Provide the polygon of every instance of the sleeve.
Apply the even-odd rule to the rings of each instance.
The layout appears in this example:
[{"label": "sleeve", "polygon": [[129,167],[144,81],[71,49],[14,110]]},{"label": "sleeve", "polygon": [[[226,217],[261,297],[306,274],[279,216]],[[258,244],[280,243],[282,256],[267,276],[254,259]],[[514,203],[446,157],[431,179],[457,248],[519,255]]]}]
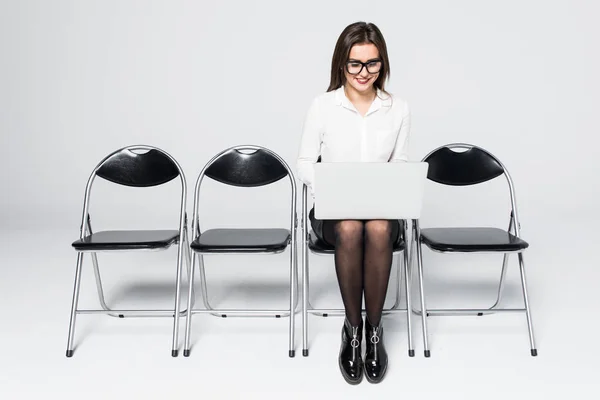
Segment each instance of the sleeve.
[{"label": "sleeve", "polygon": [[305,117],[297,162],[297,170],[300,181],[307,185],[313,198],[314,196],[314,165],[317,161],[320,155],[321,149],[321,127],[319,111],[318,97],[312,103]]},{"label": "sleeve", "polygon": [[402,116],[402,120],[397,139],[396,143],[391,155],[390,160],[392,162],[404,162],[408,161],[409,157],[410,134],[411,116],[410,110],[406,102],[405,104]]}]

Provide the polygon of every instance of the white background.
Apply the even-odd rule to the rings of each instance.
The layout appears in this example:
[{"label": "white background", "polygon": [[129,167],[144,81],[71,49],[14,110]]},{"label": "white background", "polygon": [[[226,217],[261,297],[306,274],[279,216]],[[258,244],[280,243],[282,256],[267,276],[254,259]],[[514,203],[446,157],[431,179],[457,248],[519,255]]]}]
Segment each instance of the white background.
[{"label": "white background", "polygon": [[[94,355],[81,354],[86,347],[100,346],[120,331],[119,326],[85,342],[78,361],[63,359],[75,255],[69,244],[77,238],[85,184],[92,169],[107,153],[129,144],[147,144],[163,148],[179,161],[188,179],[188,213],[192,213],[192,189],[198,173],[212,156],[231,145],[248,144],[265,146],[281,155],[294,170],[303,119],[312,99],[327,89],[332,52],[338,36],[347,24],[360,20],[377,23],[387,41],[391,66],[390,92],[407,100],[412,110],[411,159],[419,160],[435,147],[452,142],[468,142],[486,148],[504,162],[514,179],[524,238],[530,243],[529,276],[539,329],[540,359],[563,347],[582,353],[580,359],[556,361],[558,366],[597,358],[569,331],[599,304],[592,294],[597,267],[593,250],[598,213],[598,108],[600,101],[599,5],[592,1],[304,1],[298,2],[274,1],[5,1],[0,1],[0,126],[2,151],[0,221],[3,237],[2,290],[11,328],[3,329],[4,344],[25,338],[2,363],[3,372],[25,362],[45,366],[34,375],[20,374],[12,382],[35,378],[62,362],[68,376],[74,362],[95,363]],[[177,225],[177,184],[145,191],[116,188],[98,180],[91,210],[96,230],[112,227],[169,227]],[[429,185],[422,224],[426,226],[453,224],[507,226],[509,209],[506,183],[498,180],[473,188],[452,189]],[[208,182],[204,204],[206,226],[287,226],[288,182],[282,181],[267,189],[233,190]],[[331,338],[330,354],[319,362],[332,378],[331,387],[305,359],[285,360],[285,329],[273,336],[282,339],[272,368],[286,370],[278,362],[290,364],[299,378],[322,385],[321,390],[347,390],[335,369],[340,319],[317,331]],[[494,354],[528,354],[524,319],[517,319],[511,332],[520,340]],[[168,355],[170,322],[161,320],[161,340],[149,341],[159,365]],[[116,357],[105,365],[110,370],[121,356],[135,358],[135,351],[124,351],[136,337],[129,333],[108,349]],[[43,306],[53,340],[44,343],[43,333],[34,322]],[[37,344],[48,356],[43,362],[16,350]],[[440,372],[454,368],[463,353],[454,350]],[[12,306],[23,301],[36,306],[28,317]],[[330,279],[326,290],[339,300],[335,281]],[[250,347],[242,358],[260,357],[261,351]],[[243,340],[238,335],[223,342],[225,347]],[[565,336],[549,336],[559,323]],[[198,357],[196,371],[211,367]],[[235,321],[238,332],[247,329],[242,320]],[[280,278],[285,282],[286,270],[279,265]],[[518,277],[512,292],[519,299]],[[577,374],[564,378],[567,386]],[[216,335],[228,327],[219,324]],[[235,360],[237,349],[226,356]],[[397,348],[405,354],[404,341]],[[482,354],[471,352],[472,361]]]}]

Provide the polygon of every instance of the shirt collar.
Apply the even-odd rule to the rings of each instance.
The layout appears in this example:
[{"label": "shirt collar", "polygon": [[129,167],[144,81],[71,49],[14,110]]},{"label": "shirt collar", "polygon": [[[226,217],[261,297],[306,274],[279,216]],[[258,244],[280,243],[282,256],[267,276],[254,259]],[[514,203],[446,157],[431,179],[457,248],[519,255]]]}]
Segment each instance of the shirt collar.
[{"label": "shirt collar", "polygon": [[[378,110],[382,107],[391,107],[392,103],[391,96],[384,93],[379,89],[377,89],[377,95],[375,98],[367,115]],[[356,111],[357,110],[345,94],[344,86],[343,85],[335,91],[335,96],[336,104],[343,107],[351,110]]]}]

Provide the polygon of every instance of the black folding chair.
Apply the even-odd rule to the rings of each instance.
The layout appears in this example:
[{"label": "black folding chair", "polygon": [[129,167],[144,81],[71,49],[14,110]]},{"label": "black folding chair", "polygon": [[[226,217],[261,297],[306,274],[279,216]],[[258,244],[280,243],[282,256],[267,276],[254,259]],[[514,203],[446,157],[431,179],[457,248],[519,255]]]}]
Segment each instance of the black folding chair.
[{"label": "black folding chair", "polygon": [[[511,210],[508,230],[490,227],[456,227],[420,229],[418,221],[413,221],[413,238],[417,248],[417,261],[421,308],[418,312],[421,315],[425,358],[430,356],[427,328],[427,317],[437,315],[482,315],[497,312],[526,312],[527,322],[532,356],[537,356],[527,290],[523,253],[530,245],[520,237],[520,225],[517,212],[517,205],[513,182],[505,166],[494,156],[484,149],[470,144],[455,143],[442,146],[429,153],[422,161],[429,163],[428,179],[439,184],[453,186],[461,186],[474,185],[489,181],[503,175],[507,180],[510,194]],[[435,252],[446,253],[495,253],[504,254],[503,263],[496,301],[490,308],[448,309],[428,309],[425,304],[425,293],[423,279],[422,243]],[[519,262],[521,283],[525,308],[498,308],[505,280],[508,258],[511,253],[517,253]],[[454,149],[466,150],[458,152]]]},{"label": "black folding chair", "polygon": [[[71,244],[77,252],[77,261],[66,356],[72,358],[76,316],[80,314],[107,314],[114,317],[173,317],[172,356],[177,357],[179,317],[184,315],[186,311],[180,311],[180,287],[182,264],[182,257],[186,254],[189,267],[190,256],[187,242],[186,211],[186,181],[182,170],[176,160],[161,149],[144,145],[137,145],[122,148],[105,157],[94,169],[86,185],[80,234],[80,239]],[[111,252],[164,250],[175,244],[178,244],[175,292],[175,304],[173,309],[156,310],[140,309],[134,310],[112,309],[106,305],[97,258],[97,252]],[[89,212],[89,201],[93,182],[97,176],[115,184],[133,187],[144,188],[161,185],[179,177],[181,182],[181,191],[179,227],[173,230],[116,230],[93,232]],[[102,309],[77,309],[83,260],[85,252],[91,254],[99,299]]]},{"label": "black folding chair", "polygon": [[[316,308],[310,303],[309,282],[309,253],[322,256],[334,256],[335,249],[319,239],[309,227],[308,190],[307,186],[303,184],[302,203],[302,283],[303,296],[302,313],[303,339],[303,356],[308,356],[308,313],[324,317],[345,315],[344,309],[322,308]],[[383,315],[398,312],[406,312],[407,318],[408,353],[410,357],[414,357],[414,348],[412,342],[411,305],[410,292],[411,272],[409,268],[409,259],[406,241],[408,230],[406,221],[400,220],[400,235],[393,248],[393,257],[397,266],[395,303],[389,308],[383,310]],[[404,280],[406,308],[400,308],[401,276]],[[396,256],[403,252],[403,258]]]},{"label": "black folding chair", "polygon": [[[188,295],[188,307],[191,311],[187,314],[184,356],[189,356],[192,319],[193,314],[206,313],[221,317],[234,316],[277,317],[289,317],[289,357],[295,357],[294,335],[295,323],[295,311],[297,303],[297,280],[296,229],[297,225],[296,208],[296,185],[294,175],[284,160],[274,152],[263,147],[250,145],[241,145],[224,150],[207,163],[197,179],[194,199],[192,257],[192,267]],[[204,255],[247,254],[279,254],[290,248],[289,272],[289,285],[290,297],[289,309],[216,309],[208,302],[206,277],[204,267]],[[290,229],[274,228],[243,229],[239,228],[201,230],[199,218],[199,200],[201,185],[205,176],[225,185],[248,188],[268,185],[288,177],[291,185],[290,212]],[[204,309],[194,309],[192,305],[194,297],[193,284],[196,260],[199,261]]]}]

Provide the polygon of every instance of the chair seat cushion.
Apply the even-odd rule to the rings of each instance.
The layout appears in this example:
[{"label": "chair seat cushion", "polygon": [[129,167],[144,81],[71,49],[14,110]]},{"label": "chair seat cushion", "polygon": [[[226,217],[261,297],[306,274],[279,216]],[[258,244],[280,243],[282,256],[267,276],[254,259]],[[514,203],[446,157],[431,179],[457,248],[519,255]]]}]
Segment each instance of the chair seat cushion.
[{"label": "chair seat cushion", "polygon": [[[335,248],[322,240],[311,230],[309,237],[308,244],[309,249],[314,253],[321,254],[335,254]],[[400,237],[394,245],[393,252],[405,250],[405,243]]]},{"label": "chair seat cushion", "polygon": [[286,229],[211,229],[204,232],[195,240],[191,243],[191,248],[196,251],[206,253],[246,253],[279,252],[285,250],[291,237],[290,231]]},{"label": "chair seat cushion", "polygon": [[429,228],[421,230],[422,242],[433,250],[444,252],[482,252],[486,251],[499,252],[503,252],[520,251],[528,248],[529,244],[525,241],[504,230],[498,228],[480,227],[459,227],[457,228]]},{"label": "chair seat cushion", "polygon": [[334,254],[335,248],[322,240],[311,230],[309,235],[308,246],[311,251],[315,253],[324,254]]},{"label": "chair seat cushion", "polygon": [[145,250],[167,248],[173,244],[178,242],[179,234],[179,230],[117,230],[113,231],[100,231],[76,241],[72,245],[77,251],[126,250]]}]

